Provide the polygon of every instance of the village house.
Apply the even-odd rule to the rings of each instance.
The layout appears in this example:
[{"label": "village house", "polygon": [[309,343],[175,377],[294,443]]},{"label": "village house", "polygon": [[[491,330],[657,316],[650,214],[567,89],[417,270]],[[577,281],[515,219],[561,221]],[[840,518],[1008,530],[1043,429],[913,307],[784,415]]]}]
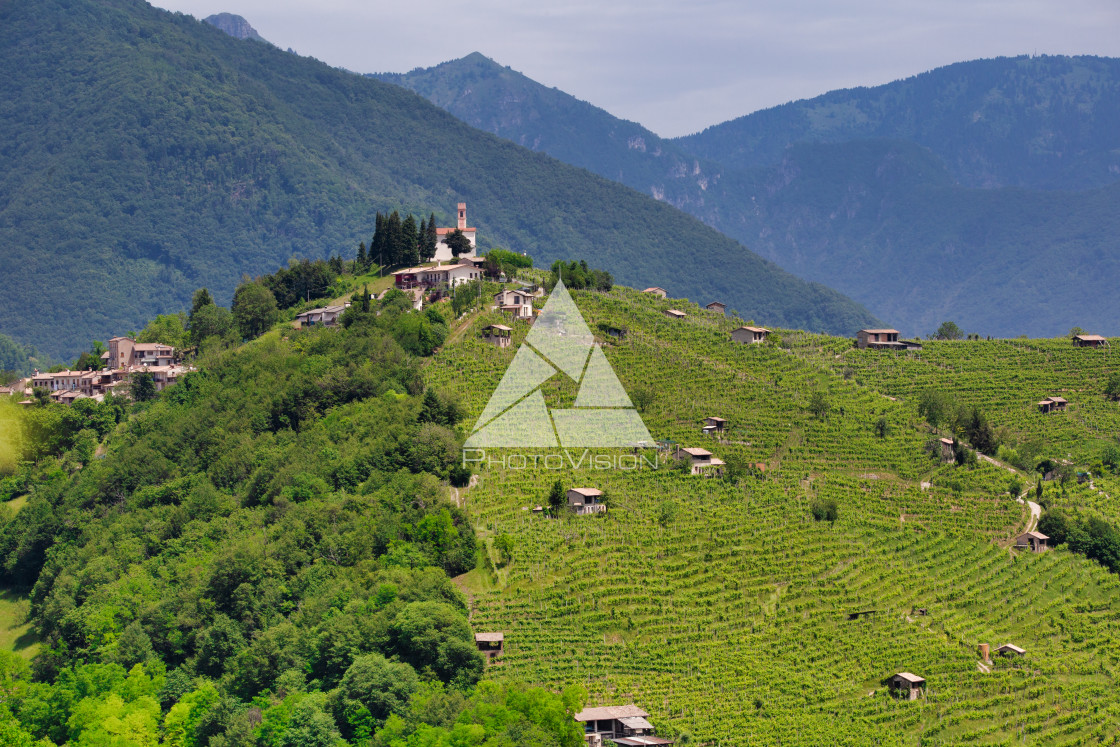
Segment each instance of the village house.
[{"label": "village house", "polygon": [[996,649],[996,652],[1002,656],[1022,656],[1026,653],[1024,649],[1016,645],[1007,643]]},{"label": "village house", "polygon": [[1048,549],[1048,543],[1049,537],[1036,531],[1030,531],[1020,534],[1016,539],[1016,546],[1022,548],[1029,548],[1031,552],[1040,553]]},{"label": "village house", "polygon": [[722,315],[726,315],[726,305],[722,303],[717,301],[710,302],[712,303],[707,304],[705,308],[710,311],[716,312]]},{"label": "village house", "polygon": [[334,305],[308,310],[296,315],[296,320],[299,324],[300,328],[304,328],[318,325],[327,326],[336,326],[338,323],[338,319],[350,304],[344,304],[340,305]]},{"label": "village house", "polygon": [[483,339],[487,342],[501,348],[509,347],[511,343],[512,328],[499,324],[492,324],[482,328]]},{"label": "village house", "polygon": [[1061,397],[1048,397],[1036,403],[1039,409],[1043,414],[1049,414],[1058,411],[1064,411],[1069,401]]},{"label": "village house", "polygon": [[685,312],[675,309],[669,309],[664,311],[665,316],[674,319],[682,319],[686,317]]},{"label": "village house", "polygon": [[1075,347],[1089,347],[1093,348],[1104,347],[1111,347],[1108,339],[1102,336],[1093,334],[1078,334],[1071,339]]},{"label": "village house", "polygon": [[488,661],[501,655],[503,650],[504,640],[504,634],[500,632],[484,632],[475,634],[476,649],[486,657]]},{"label": "village house", "polygon": [[667,292],[665,289],[658,287],[650,287],[643,290],[642,293],[652,294],[653,295],[663,299],[667,298]]},{"label": "village house", "polygon": [[495,306],[504,312],[510,313],[516,318],[528,319],[533,317],[533,295],[521,290],[504,290],[494,295]]},{"label": "village house", "polygon": [[685,448],[677,447],[675,454],[676,459],[688,459],[691,465],[690,474],[711,477],[722,476],[725,463],[712,455],[710,451],[700,448]]},{"label": "village house", "polygon": [[706,435],[716,434],[724,432],[728,426],[729,422],[724,418],[713,416],[705,418],[705,424],[702,428],[702,432]]},{"label": "village house", "polygon": [[925,679],[908,672],[900,672],[888,679],[887,683],[888,687],[896,696],[904,698],[908,700],[915,700],[922,694],[926,681]]},{"label": "village house", "polygon": [[172,365],[177,362],[175,347],[158,343],[139,343],[130,338],[117,336],[109,339],[108,362],[108,367],[112,369],[126,368],[135,366]]},{"label": "village house", "polygon": [[765,341],[766,337],[769,333],[769,329],[751,326],[742,326],[731,332],[732,339],[737,342],[747,344],[761,343]]},{"label": "village house", "polygon": [[603,492],[594,488],[572,488],[566,493],[568,508],[578,515],[583,515],[606,512],[606,507],[602,502]]},{"label": "village house", "polygon": [[418,289],[452,288],[482,277],[482,270],[472,262],[465,261],[452,264],[438,264],[433,266],[409,268],[392,273],[395,287],[403,291]]},{"label": "village house", "polygon": [[477,244],[477,228],[467,226],[466,209],[466,202],[459,202],[457,206],[457,223],[455,228],[445,227],[438,227],[436,231],[437,237],[436,252],[433,258],[438,261],[450,261],[455,259],[452,251],[446,242],[447,237],[456,230],[460,230],[469,241],[472,249],[467,253],[460,255],[459,260],[469,257],[474,257]]},{"label": "village house", "polygon": [[645,710],[632,705],[586,708],[575,715],[573,720],[583,725],[586,747],[601,747],[603,741],[608,740],[627,747],[634,745],[645,745],[656,746],[673,744],[672,740],[656,737],[653,725],[647,720],[649,715]]}]

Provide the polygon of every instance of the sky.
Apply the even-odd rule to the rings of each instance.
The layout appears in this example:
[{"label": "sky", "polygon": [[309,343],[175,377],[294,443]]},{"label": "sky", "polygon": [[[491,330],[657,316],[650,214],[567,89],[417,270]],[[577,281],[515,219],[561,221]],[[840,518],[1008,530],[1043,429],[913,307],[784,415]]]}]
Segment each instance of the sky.
[{"label": "sky", "polygon": [[391,3],[364,0],[155,0],[154,5],[202,18],[223,11],[243,16],[262,36],[278,46],[356,72],[401,72],[434,65],[477,51],[545,85],[555,87],[666,137],[685,135],[758,110],[842,88],[883,84],[958,61],[1025,54],[1081,54],[1120,57],[1120,3],[1115,0],[549,0],[411,0]]}]

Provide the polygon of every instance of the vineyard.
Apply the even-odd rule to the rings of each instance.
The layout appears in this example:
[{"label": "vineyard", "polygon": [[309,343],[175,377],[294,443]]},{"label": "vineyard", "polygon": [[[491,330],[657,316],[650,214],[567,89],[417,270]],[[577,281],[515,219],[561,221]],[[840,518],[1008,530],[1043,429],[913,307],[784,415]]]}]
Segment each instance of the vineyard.
[{"label": "vineyard", "polygon": [[[609,293],[572,292],[592,331],[608,326],[627,330],[624,340],[603,337],[603,351],[629,393],[647,394],[643,418],[655,439],[708,449],[724,461],[760,465],[736,482],[687,476],[669,466],[631,470],[483,468],[461,499],[483,538],[512,537],[512,561],[493,570],[477,570],[460,580],[471,595],[474,630],[504,630],[506,651],[486,676],[559,687],[582,682],[596,704],[639,703],[660,733],[709,744],[1113,744],[1120,741],[1120,700],[1113,695],[1120,658],[1120,583],[1098,564],[1060,549],[1034,555],[1008,549],[1029,514],[1008,492],[1008,471],[986,463],[971,468],[943,465],[925,451],[933,432],[918,415],[913,396],[929,386],[985,408],[993,422],[1013,433],[1044,438],[1057,456],[1087,459],[1120,428],[1118,408],[1092,392],[1109,370],[1108,351],[1064,350],[1059,340],[928,344],[918,357],[854,351],[850,340],[779,330],[782,344],[739,345],[728,334],[743,322],[677,299],[668,302],[619,287]],[[500,317],[482,314],[425,369],[429,384],[458,397],[472,426],[530,327],[517,321],[512,348],[500,349],[484,342],[477,331]],[[534,512],[558,477],[565,487],[598,487],[612,498],[607,516],[547,518]],[[889,697],[884,680],[900,670],[926,678],[926,697],[910,703]],[[1105,510],[1109,485],[1070,485],[1064,500]],[[978,643],[1020,645],[1027,655],[979,666]],[[1068,412],[1043,417],[1032,403],[1055,393],[1071,400]],[[543,388],[549,406],[567,406],[576,388],[568,381]],[[699,431],[705,416],[726,417],[730,427],[718,440]],[[812,503],[833,500],[838,508],[835,522],[813,520]],[[683,320],[662,315],[670,306],[687,312]]]}]

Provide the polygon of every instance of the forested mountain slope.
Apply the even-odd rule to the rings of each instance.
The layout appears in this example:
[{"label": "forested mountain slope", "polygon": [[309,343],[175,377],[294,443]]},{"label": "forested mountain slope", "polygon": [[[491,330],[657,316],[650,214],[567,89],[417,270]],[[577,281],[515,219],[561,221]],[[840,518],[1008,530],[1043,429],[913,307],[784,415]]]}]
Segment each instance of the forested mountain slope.
[{"label": "forested mountain slope", "polygon": [[15,0],[0,6],[0,116],[5,137],[0,147],[0,235],[7,285],[0,302],[0,330],[49,353],[72,355],[90,342],[139,327],[155,313],[183,309],[196,286],[207,285],[224,302],[242,273],[257,274],[296,256],[352,255],[372,233],[374,212],[398,209],[448,220],[456,202],[465,201],[483,242],[528,252],[540,262],[585,255],[626,283],[663,286],[673,293],[718,298],[744,312],[810,328],[850,331],[874,319],[867,311],[827,288],[806,284],[685,214],[608,181],[469,128],[412,93],[261,44],[239,42],[205,23],[152,8],[137,0]]},{"label": "forested mountain slope", "polygon": [[1115,183],[1120,177],[1117,60],[1055,57],[985,60],[962,63],[876,88],[841,91],[757,113],[671,142],[475,54],[425,70],[381,77],[419,92],[469,123],[622,182],[691,213],[792,272],[840,289],[907,334],[929,334],[943,319],[954,319],[970,331],[998,335],[1054,335],[1078,325],[1108,333],[1120,330],[1120,309],[1109,290],[1120,282]]}]

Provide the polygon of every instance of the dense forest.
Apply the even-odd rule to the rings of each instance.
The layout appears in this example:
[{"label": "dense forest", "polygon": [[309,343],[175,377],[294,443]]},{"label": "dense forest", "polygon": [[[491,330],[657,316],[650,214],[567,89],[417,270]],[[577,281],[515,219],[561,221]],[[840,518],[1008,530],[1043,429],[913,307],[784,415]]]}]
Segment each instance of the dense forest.
[{"label": "dense forest", "polygon": [[[475,567],[478,556],[476,534],[461,511],[449,503],[444,481],[456,475],[461,408],[420,380],[420,356],[433,352],[424,330],[447,325],[440,308],[418,314],[400,293],[389,293],[382,302],[354,305],[340,329],[270,332],[254,342],[210,351],[176,386],[146,402],[82,400],[70,408],[43,401],[20,414],[20,463],[0,464],[2,499],[27,494],[18,513],[0,505],[0,587],[27,592],[41,648],[30,666],[13,653],[0,651],[0,742],[78,744],[268,745],[409,744],[559,744],[577,747],[583,739],[569,716],[584,698],[578,688],[559,694],[515,684],[475,686],[484,666],[467,622],[465,602],[449,578]],[[190,325],[206,323],[209,293],[198,291]]]},{"label": "dense forest", "polygon": [[532,255],[542,263],[590,255],[622,282],[662,285],[675,294],[719,298],[769,322],[849,332],[873,320],[867,311],[826,287],[804,283],[689,216],[626,188],[468,127],[413,93],[262,44],[239,41],[196,19],[159,10],[136,0],[14,1],[0,5],[0,119],[7,137],[0,147],[0,238],[6,267],[15,268],[0,304],[0,327],[13,338],[60,357],[72,357],[90,342],[141,327],[152,315],[184,308],[194,289],[205,284],[226,305],[240,276],[264,274],[294,256],[315,259],[352,252],[371,235],[376,213],[427,216],[448,226],[456,202],[467,202],[483,249],[497,245]]}]

